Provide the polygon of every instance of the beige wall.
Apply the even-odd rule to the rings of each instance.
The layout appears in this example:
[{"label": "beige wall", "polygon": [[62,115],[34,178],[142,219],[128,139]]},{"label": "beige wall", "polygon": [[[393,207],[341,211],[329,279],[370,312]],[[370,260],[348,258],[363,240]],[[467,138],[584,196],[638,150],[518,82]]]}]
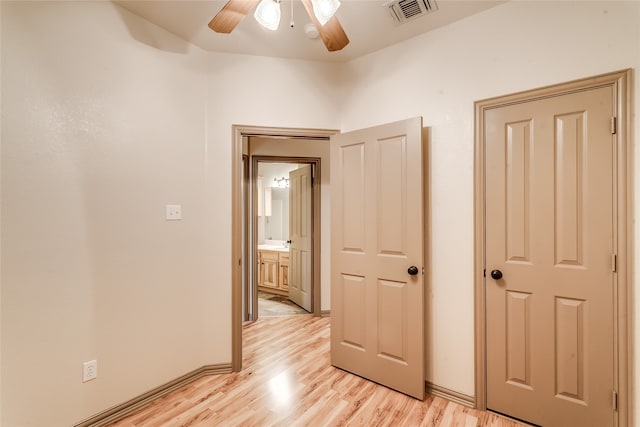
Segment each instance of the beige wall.
[{"label": "beige wall", "polygon": [[[213,332],[205,321],[213,292],[202,285],[205,279],[204,201],[199,196],[204,190],[203,151],[205,138],[204,113],[206,78],[203,55],[171,53],[171,58],[132,40],[118,11],[107,3],[3,4],[2,146],[2,319],[3,425],[68,425],[213,359],[226,360],[225,346],[204,339]],[[91,383],[81,384],[81,362],[97,358],[99,378]],[[165,223],[163,212],[165,203],[182,203],[184,221]],[[150,24],[139,27],[149,35],[157,31]],[[189,346],[191,350],[177,355],[174,349]]]},{"label": "beige wall", "polygon": [[[431,129],[430,175],[432,208],[431,311],[427,316],[431,333],[428,361],[429,379],[438,385],[473,395],[473,207],[473,102],[478,99],[640,65],[640,2],[513,2],[344,65],[233,55],[205,53],[108,2],[1,2],[2,125],[1,132],[1,320],[2,424],[8,426],[66,426],[208,363],[228,363],[231,358],[230,261],[232,124],[267,126],[353,129],[420,115]],[[97,357],[100,377],[91,383],[81,384],[81,362]],[[182,203],[184,221],[167,223],[164,219],[164,204]],[[271,86],[262,85],[260,75],[270,76]],[[323,310],[329,300],[323,287]],[[639,292],[634,307],[640,307]]]},{"label": "beige wall", "polygon": [[[275,126],[337,128],[338,122],[332,66],[255,57],[207,54],[108,2],[2,2],[2,307],[2,424],[8,426],[67,426],[204,365],[231,362],[230,228],[231,126],[235,123]],[[82,361],[98,359],[98,379],[81,384]],[[165,204],[182,204],[183,221],[165,222]],[[259,78],[262,73],[270,78],[271,87],[265,87]]]},{"label": "beige wall", "polygon": [[[431,336],[428,343],[427,378],[437,385],[469,395],[474,395],[473,298],[473,198],[474,101],[486,98],[622,69],[640,67],[640,3],[636,2],[512,2],[347,64],[347,87],[342,108],[343,131],[420,115],[431,131],[430,158],[432,252],[430,261],[431,301],[432,312],[427,314],[427,325]],[[640,124],[637,116],[635,120],[636,137],[632,143],[638,144]],[[640,307],[640,299],[636,296],[635,308]],[[640,327],[636,326],[636,342],[640,331]],[[635,99],[640,98],[636,84]]]}]

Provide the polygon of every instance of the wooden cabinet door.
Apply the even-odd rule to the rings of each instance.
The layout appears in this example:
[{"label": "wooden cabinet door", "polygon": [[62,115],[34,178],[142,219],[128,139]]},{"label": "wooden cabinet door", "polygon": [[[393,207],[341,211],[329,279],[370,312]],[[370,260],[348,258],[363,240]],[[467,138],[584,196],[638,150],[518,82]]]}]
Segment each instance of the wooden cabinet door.
[{"label": "wooden cabinet door", "polygon": [[259,276],[261,279],[260,285],[265,287],[278,288],[278,253],[271,251],[260,251],[260,271]]},{"label": "wooden cabinet door", "polygon": [[288,281],[289,273],[289,254],[281,253],[279,255],[279,266],[278,287],[282,290],[287,291],[288,287],[289,279]]}]

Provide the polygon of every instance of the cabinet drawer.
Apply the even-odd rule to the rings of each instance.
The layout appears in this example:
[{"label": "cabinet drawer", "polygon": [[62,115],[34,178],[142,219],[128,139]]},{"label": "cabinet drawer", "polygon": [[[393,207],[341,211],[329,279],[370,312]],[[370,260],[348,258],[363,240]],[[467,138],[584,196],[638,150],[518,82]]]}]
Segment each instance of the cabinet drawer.
[{"label": "cabinet drawer", "polygon": [[288,263],[289,261],[289,253],[281,252],[279,254],[279,262],[282,263]]},{"label": "cabinet drawer", "polygon": [[261,260],[266,261],[272,261],[277,262],[279,259],[279,253],[275,251],[270,251],[260,250],[259,252],[259,256]]}]

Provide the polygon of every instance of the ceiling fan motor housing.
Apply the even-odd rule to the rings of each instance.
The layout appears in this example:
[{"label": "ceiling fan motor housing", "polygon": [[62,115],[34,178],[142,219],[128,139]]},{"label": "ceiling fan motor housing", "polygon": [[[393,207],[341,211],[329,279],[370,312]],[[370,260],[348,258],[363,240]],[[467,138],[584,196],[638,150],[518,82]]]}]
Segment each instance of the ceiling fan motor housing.
[{"label": "ceiling fan motor housing", "polygon": [[304,25],[304,31],[306,35],[309,39],[317,39],[319,36],[319,32],[315,25],[311,22]]}]

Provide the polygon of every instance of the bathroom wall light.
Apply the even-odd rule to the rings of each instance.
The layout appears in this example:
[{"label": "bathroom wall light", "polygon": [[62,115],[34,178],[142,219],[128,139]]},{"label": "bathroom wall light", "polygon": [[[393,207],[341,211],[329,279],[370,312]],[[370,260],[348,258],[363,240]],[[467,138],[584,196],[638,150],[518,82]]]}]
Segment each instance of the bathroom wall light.
[{"label": "bathroom wall light", "polygon": [[254,16],[257,21],[264,27],[270,30],[274,31],[278,28],[281,16],[280,5],[280,0],[262,0],[258,5],[255,11]]},{"label": "bathroom wall light", "polygon": [[274,178],[274,182],[272,186],[272,187],[281,188],[288,188],[289,186],[289,179],[284,177],[283,177],[279,179],[278,178]]}]

